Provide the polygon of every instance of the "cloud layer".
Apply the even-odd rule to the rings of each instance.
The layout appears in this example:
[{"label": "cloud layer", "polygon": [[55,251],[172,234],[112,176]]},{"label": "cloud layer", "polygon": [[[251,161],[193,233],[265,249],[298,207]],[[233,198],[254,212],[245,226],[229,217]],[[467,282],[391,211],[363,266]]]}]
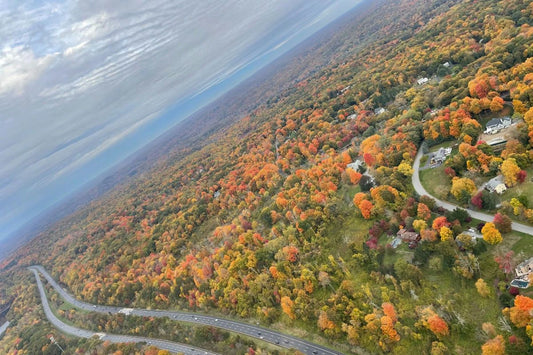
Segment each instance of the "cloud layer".
[{"label": "cloud layer", "polygon": [[[0,227],[5,234],[62,196],[54,185],[97,157],[115,144],[157,117],[176,102],[207,89],[266,53],[279,47],[295,34],[321,21],[329,21],[341,14],[332,11],[345,11],[353,5],[353,1],[343,0],[228,0],[224,1],[208,0],[97,0],[93,1],[61,0],[45,2],[35,0],[0,3],[0,85]],[[63,193],[67,192],[87,181],[71,181]]]}]

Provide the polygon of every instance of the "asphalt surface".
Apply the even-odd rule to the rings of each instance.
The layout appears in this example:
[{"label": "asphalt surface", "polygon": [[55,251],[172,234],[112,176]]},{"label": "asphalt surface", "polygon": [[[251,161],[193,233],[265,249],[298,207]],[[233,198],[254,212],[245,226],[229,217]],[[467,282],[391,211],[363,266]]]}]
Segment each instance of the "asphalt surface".
[{"label": "asphalt surface", "polygon": [[99,337],[102,341],[109,341],[113,343],[138,343],[143,342],[174,353],[181,353],[189,355],[217,355],[215,353],[188,345],[164,340],[142,337],[123,335],[118,335],[102,333],[98,333],[78,328],[64,323],[55,316],[51,310],[38,272],[36,268],[31,267],[30,269],[35,275],[44,311],[47,318],[54,326],[63,332],[75,336],[85,338]]},{"label": "asphalt surface", "polygon": [[132,315],[148,317],[166,317],[173,320],[211,326],[242,334],[288,349],[295,349],[305,354],[314,355],[338,355],[342,353],[310,342],[299,338],[283,334],[263,327],[217,317],[189,312],[184,312],[165,310],[153,310],[133,308],[126,308],[111,306],[94,305],[80,301],[75,298],[58,284],[47,272],[42,266],[32,266],[31,270],[38,270],[65,300],[78,308],[94,312],[113,314],[121,313],[127,315]]},{"label": "asphalt surface", "polygon": [[[412,176],[412,181],[415,191],[420,195],[426,195],[433,198],[436,202],[436,205],[451,211],[458,207],[463,208],[463,207],[447,202],[440,200],[433,196],[428,193],[422,185],[420,179],[419,174],[420,164],[420,160],[423,154],[421,149],[419,149],[414,162],[413,168],[414,172]],[[469,209],[465,209],[470,215],[471,217],[487,222],[492,222],[494,218],[494,215],[492,215]],[[533,227],[528,226],[517,222],[512,222],[512,228],[513,230],[531,235],[533,235]]]},{"label": "asphalt surface", "polygon": [[0,336],[5,332],[8,327],[9,327],[10,323],[11,322],[7,321],[1,326],[0,327]]}]

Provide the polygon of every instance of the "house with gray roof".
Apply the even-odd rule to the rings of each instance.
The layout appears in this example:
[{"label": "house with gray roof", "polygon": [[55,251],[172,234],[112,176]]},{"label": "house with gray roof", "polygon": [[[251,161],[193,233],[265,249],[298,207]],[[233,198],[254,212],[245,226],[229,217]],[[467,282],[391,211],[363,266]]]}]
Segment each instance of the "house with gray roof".
[{"label": "house with gray roof", "polygon": [[501,118],[494,118],[489,121],[486,126],[484,133],[489,134],[494,134],[505,128],[507,128],[511,126],[512,121],[510,117],[505,117]]},{"label": "house with gray roof", "polygon": [[495,192],[499,194],[503,193],[507,188],[504,182],[504,179],[502,175],[498,175],[487,182],[484,188],[488,191],[491,192]]}]

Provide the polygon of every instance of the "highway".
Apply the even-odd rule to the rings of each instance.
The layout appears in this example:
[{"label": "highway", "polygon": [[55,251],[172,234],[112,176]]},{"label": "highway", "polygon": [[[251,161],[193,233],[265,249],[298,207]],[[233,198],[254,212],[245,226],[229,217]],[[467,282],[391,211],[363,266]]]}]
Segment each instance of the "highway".
[{"label": "highway", "polygon": [[[433,196],[428,193],[422,185],[420,179],[419,174],[420,164],[420,160],[423,154],[420,147],[416,156],[413,167],[414,172],[412,176],[412,181],[415,191],[420,195],[426,195],[432,198],[436,201],[436,205],[451,211],[457,207],[464,208],[454,204],[440,200]],[[474,218],[487,222],[492,222],[495,216],[469,209],[465,210]],[[533,235],[533,227],[532,227],[513,221],[512,224],[512,228],[513,230],[531,235]]]},{"label": "highway", "polygon": [[98,337],[103,341],[109,341],[113,343],[138,343],[143,342],[174,353],[181,353],[189,355],[217,355],[215,353],[188,345],[164,340],[150,338],[125,335],[118,335],[102,333],[98,333],[78,328],[64,323],[54,315],[49,305],[44,288],[36,268],[31,267],[30,270],[34,273],[39,291],[45,315],[52,324],[54,326],[63,332],[75,336],[85,338]]},{"label": "highway", "polygon": [[59,285],[47,272],[42,266],[32,266],[31,268],[34,272],[39,271],[65,300],[78,308],[99,313],[132,315],[148,317],[167,317],[172,320],[181,321],[203,325],[211,326],[242,334],[288,349],[295,349],[305,354],[314,355],[338,355],[342,353],[302,339],[284,334],[259,326],[212,316],[187,312],[183,312],[167,310],[153,310],[133,308],[126,308],[111,306],[95,305],[79,301]]}]

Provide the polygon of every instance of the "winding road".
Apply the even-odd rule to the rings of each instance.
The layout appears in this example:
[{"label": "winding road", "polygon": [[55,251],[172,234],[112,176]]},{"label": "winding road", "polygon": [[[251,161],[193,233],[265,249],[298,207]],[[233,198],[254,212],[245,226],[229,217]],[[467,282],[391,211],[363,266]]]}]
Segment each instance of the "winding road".
[{"label": "winding road", "polygon": [[10,324],[10,323],[11,322],[7,321],[1,326],[0,327],[0,336],[6,331]]},{"label": "winding road", "polygon": [[143,342],[174,353],[181,353],[189,355],[197,355],[201,354],[208,355],[217,355],[215,353],[188,345],[169,341],[151,338],[123,335],[118,335],[102,333],[98,333],[74,327],[63,322],[54,315],[49,305],[37,268],[31,267],[30,270],[34,273],[39,291],[44,311],[47,318],[55,327],[68,334],[79,337],[86,338],[91,338],[95,336],[99,337],[102,341],[109,341],[113,343],[126,343],[131,342],[138,343]]},{"label": "winding road", "polygon": [[[76,299],[58,284],[47,272],[42,266],[33,266],[29,268],[35,273],[40,272],[47,280],[54,289],[68,302],[78,308],[93,312],[112,314],[118,314],[133,315],[147,317],[165,317],[177,321],[181,321],[215,327],[238,333],[268,342],[287,349],[295,349],[305,354],[314,355],[340,355],[342,353],[310,342],[299,338],[287,335],[258,326],[202,314],[165,310],[154,310],[95,305],[83,302]],[[153,345],[159,346],[151,339]]]},{"label": "winding road", "polygon": [[[428,193],[422,185],[420,179],[419,174],[420,164],[420,160],[423,154],[420,147],[416,156],[413,167],[414,172],[412,176],[412,183],[416,192],[420,195],[426,195],[432,198],[436,201],[436,205],[451,211],[458,207],[463,208],[463,207],[444,201],[440,200],[433,196]],[[471,217],[487,222],[492,222],[495,216],[469,209],[465,209],[470,215]],[[512,222],[512,230],[532,235],[533,235],[533,227],[528,226],[517,222]]]}]

